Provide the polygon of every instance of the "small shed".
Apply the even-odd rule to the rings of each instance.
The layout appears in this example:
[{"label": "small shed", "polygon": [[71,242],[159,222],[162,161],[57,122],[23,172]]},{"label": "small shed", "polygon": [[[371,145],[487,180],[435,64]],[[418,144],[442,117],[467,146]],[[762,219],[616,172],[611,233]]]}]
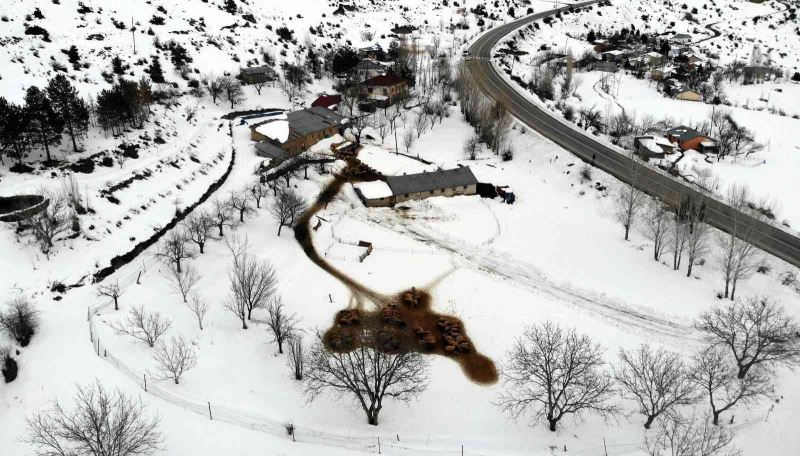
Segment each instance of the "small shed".
[{"label": "small shed", "polygon": [[654,159],[663,159],[666,155],[674,152],[674,144],[670,142],[667,138],[655,136],[636,136],[633,141],[634,153],[645,160]]},{"label": "small shed", "polygon": [[270,66],[261,66],[257,67],[241,68],[240,77],[244,83],[249,84],[263,83],[273,81],[277,79],[277,74]]}]

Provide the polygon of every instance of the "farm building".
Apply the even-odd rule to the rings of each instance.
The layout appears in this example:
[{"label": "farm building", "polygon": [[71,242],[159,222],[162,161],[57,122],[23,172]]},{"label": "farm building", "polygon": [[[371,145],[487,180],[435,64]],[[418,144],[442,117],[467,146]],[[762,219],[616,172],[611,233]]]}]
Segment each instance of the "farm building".
[{"label": "farm building", "polygon": [[712,139],[698,131],[686,126],[681,126],[670,129],[666,133],[666,138],[673,143],[677,143],[681,150],[695,150],[702,153],[716,153],[718,146],[716,140]]},{"label": "farm building", "polygon": [[[323,139],[342,132],[346,118],[329,109],[321,107],[312,107],[305,109],[288,113],[285,120],[273,119],[251,125],[251,139],[259,143],[256,147],[257,155],[268,158],[274,158],[297,155]],[[280,151],[286,152],[281,156]]]},{"label": "farm building", "polygon": [[455,169],[396,176],[386,176],[385,181],[378,181],[355,184],[356,193],[366,206],[373,207],[390,206],[394,204],[410,200],[418,200],[436,196],[477,195],[477,180],[469,167],[460,167]]},{"label": "farm building", "polygon": [[671,154],[674,150],[674,144],[670,142],[667,138],[655,136],[639,136],[634,138],[633,145],[635,154],[646,160],[653,159],[663,159],[667,154]]},{"label": "farm building", "polygon": [[258,67],[243,68],[240,72],[240,79],[246,84],[252,84],[269,82],[277,79],[277,74],[270,66],[260,66]]}]

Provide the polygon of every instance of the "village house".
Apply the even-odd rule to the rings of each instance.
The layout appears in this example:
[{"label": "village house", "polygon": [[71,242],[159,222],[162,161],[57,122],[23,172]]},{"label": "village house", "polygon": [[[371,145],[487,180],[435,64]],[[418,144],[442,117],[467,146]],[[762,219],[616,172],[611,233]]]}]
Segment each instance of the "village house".
[{"label": "village house", "polygon": [[702,153],[716,153],[718,149],[717,141],[687,126],[678,126],[667,131],[665,136],[669,141],[678,145],[681,150],[695,150]]},{"label": "village house", "polygon": [[652,135],[650,136],[639,136],[635,137],[633,143],[634,153],[646,161],[652,159],[663,159],[665,156],[674,152],[674,144],[664,137]]},{"label": "village house", "polygon": [[370,79],[385,73],[385,67],[375,60],[370,58],[361,59],[355,67],[356,73],[359,80],[365,80]]},{"label": "village house", "polygon": [[602,57],[604,61],[619,63],[621,63],[625,61],[627,57],[627,53],[621,50],[613,50],[607,51],[602,53]]},{"label": "village house", "polygon": [[595,71],[606,72],[610,72],[614,73],[618,71],[618,66],[616,63],[607,61],[596,61],[589,64],[589,70]]},{"label": "village house", "polygon": [[657,81],[661,81],[671,77],[675,73],[675,68],[671,66],[666,66],[664,67],[654,68],[650,70],[650,75],[651,79]]},{"label": "village house", "polygon": [[380,45],[376,44],[371,46],[363,47],[358,49],[357,54],[361,59],[368,59],[379,60],[385,57],[385,52]]},{"label": "village house", "polygon": [[387,74],[374,77],[367,80],[363,83],[365,97],[375,101],[376,106],[383,108],[390,106],[402,95],[406,93],[407,89],[407,84],[405,80],[393,74]]},{"label": "village house", "polygon": [[258,155],[267,158],[284,158],[298,155],[321,140],[343,132],[346,118],[333,111],[323,107],[312,107],[305,109],[288,113],[286,120],[280,119],[272,119],[254,124],[250,126],[252,140],[257,141],[256,150]]},{"label": "village house", "polygon": [[670,39],[670,41],[674,43],[685,44],[689,43],[692,41],[692,37],[689,35],[685,33],[675,33]]},{"label": "village house", "polygon": [[418,200],[436,196],[476,195],[478,182],[469,167],[460,167],[452,169],[396,176],[386,176],[384,181],[367,182],[355,184],[355,191],[364,204],[369,207],[384,207],[410,200]]},{"label": "village house", "polygon": [[277,74],[270,66],[260,66],[258,67],[242,68],[240,72],[240,79],[246,84],[252,84],[269,82],[277,80]]},{"label": "village house", "polygon": [[341,95],[337,94],[329,95],[324,93],[311,103],[311,107],[321,107],[335,111],[342,99]]}]

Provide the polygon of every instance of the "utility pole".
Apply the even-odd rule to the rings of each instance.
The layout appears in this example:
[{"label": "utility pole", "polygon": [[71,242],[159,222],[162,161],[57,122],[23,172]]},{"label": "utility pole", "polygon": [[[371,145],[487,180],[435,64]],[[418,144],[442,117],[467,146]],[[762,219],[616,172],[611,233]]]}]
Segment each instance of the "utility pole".
[{"label": "utility pole", "polygon": [[135,33],[136,29],[134,25],[133,18],[132,16],[131,19],[131,29],[133,44],[133,54],[136,54],[136,48]]}]

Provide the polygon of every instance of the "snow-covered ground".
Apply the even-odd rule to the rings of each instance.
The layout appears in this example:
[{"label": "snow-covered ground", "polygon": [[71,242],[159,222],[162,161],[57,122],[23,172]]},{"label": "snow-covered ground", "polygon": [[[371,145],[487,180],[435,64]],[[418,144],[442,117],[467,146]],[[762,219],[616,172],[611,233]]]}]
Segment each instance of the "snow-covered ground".
[{"label": "snow-covered ground", "polygon": [[[20,378],[0,388],[0,438],[4,456],[31,454],[25,442],[25,418],[55,399],[69,405],[77,385],[95,381],[142,398],[149,409],[162,417],[163,455],[227,454],[348,455],[377,452],[378,438],[384,455],[548,455],[566,452],[589,456],[610,455],[641,455],[642,420],[631,403],[619,400],[626,413],[609,423],[589,415],[585,421],[565,421],[557,434],[523,420],[514,423],[495,406],[502,385],[480,386],[467,381],[457,364],[443,357],[431,357],[431,386],[412,404],[386,403],[378,428],[366,424],[361,410],[347,400],[325,395],[309,404],[262,325],[256,322],[247,331],[220,305],[227,294],[231,256],[222,240],[211,240],[205,253],[190,261],[202,275],[197,290],[211,305],[203,331],[165,279],[167,267],[155,259],[152,247],[106,280],[124,288],[120,312],[96,294],[97,285],[87,283],[62,295],[48,290],[52,282],[76,283],[173,217],[175,205],[191,205],[223,172],[236,150],[233,171],[216,194],[224,197],[249,185],[258,164],[247,126],[234,121],[230,138],[229,122],[218,119],[226,108],[186,97],[186,103],[200,103],[195,120],[187,121],[183,109],[156,113],[166,144],[143,147],[139,157],[89,175],[75,175],[97,213],[84,219],[84,231],[95,236],[59,242],[49,259],[16,238],[12,230],[0,232],[2,294],[5,299],[21,293],[32,298],[42,313],[42,328],[19,357]],[[405,203],[406,210],[363,208],[350,185],[344,186],[343,197],[319,213],[324,222],[314,233],[314,244],[337,269],[381,292],[393,292],[413,286],[431,286],[434,309],[461,317],[478,349],[499,364],[524,326],[550,320],[588,335],[606,348],[605,359],[615,362],[617,350],[647,342],[688,355],[700,346],[699,336],[689,325],[701,312],[721,303],[714,297],[721,284],[712,253],[690,278],[666,265],[652,261],[650,242],[636,229],[627,243],[613,216],[614,179],[595,170],[590,182],[581,182],[579,160],[532,132],[515,125],[512,136],[517,155],[508,163],[484,149],[473,162],[463,158],[462,143],[473,132],[453,106],[450,117],[423,134],[410,152],[434,165],[393,153],[393,139],[366,144],[358,157],[380,172],[397,175],[468,164],[480,181],[513,187],[518,201],[513,206],[471,195]],[[255,255],[271,262],[277,272],[280,293],[290,311],[296,313],[309,342],[316,330],[328,328],[335,312],[348,305],[349,289],[308,260],[288,229],[278,238],[276,219],[265,208],[225,236],[247,238]],[[781,369],[777,381],[778,403],[765,400],[747,410],[737,407],[731,428],[744,455],[795,454],[800,448],[800,437],[793,431],[799,416],[800,391],[795,375]],[[136,304],[166,315],[174,324],[167,335],[187,337],[198,351],[198,364],[177,385],[155,380],[150,348],[111,329]],[[779,275],[796,269],[770,257],[770,270],[740,284],[740,295],[768,294],[799,317],[797,292],[780,284]],[[62,177],[6,174],[0,182],[0,195],[12,194],[46,184],[59,188]],[[262,2],[263,10],[278,9],[287,17],[321,15],[320,2]],[[289,101],[274,87],[258,95],[248,87],[243,109],[265,106],[288,109]],[[309,179],[295,178],[291,185],[310,201],[332,177],[309,168]],[[116,192],[120,205],[100,198],[98,192],[147,168],[153,176]],[[426,9],[423,3],[396,1],[386,5],[416,5],[405,13],[352,14],[357,22],[385,15],[387,24]],[[214,4],[194,1],[185,14],[208,13],[207,24],[219,13]],[[364,239],[375,248],[361,263],[351,245]],[[122,142],[95,136],[88,143],[99,151]],[[293,444],[284,427],[293,423],[298,442]],[[0,86],[0,94],[14,96],[15,86]],[[23,74],[5,77],[0,83],[15,84]],[[48,1],[40,4],[46,16],[54,17]],[[133,215],[131,210],[150,201],[148,209]],[[132,11],[149,20],[150,9]],[[147,135],[155,136],[155,124],[147,124]],[[129,133],[129,141],[145,132],[139,130]],[[167,164],[178,159],[179,168]]]}]

